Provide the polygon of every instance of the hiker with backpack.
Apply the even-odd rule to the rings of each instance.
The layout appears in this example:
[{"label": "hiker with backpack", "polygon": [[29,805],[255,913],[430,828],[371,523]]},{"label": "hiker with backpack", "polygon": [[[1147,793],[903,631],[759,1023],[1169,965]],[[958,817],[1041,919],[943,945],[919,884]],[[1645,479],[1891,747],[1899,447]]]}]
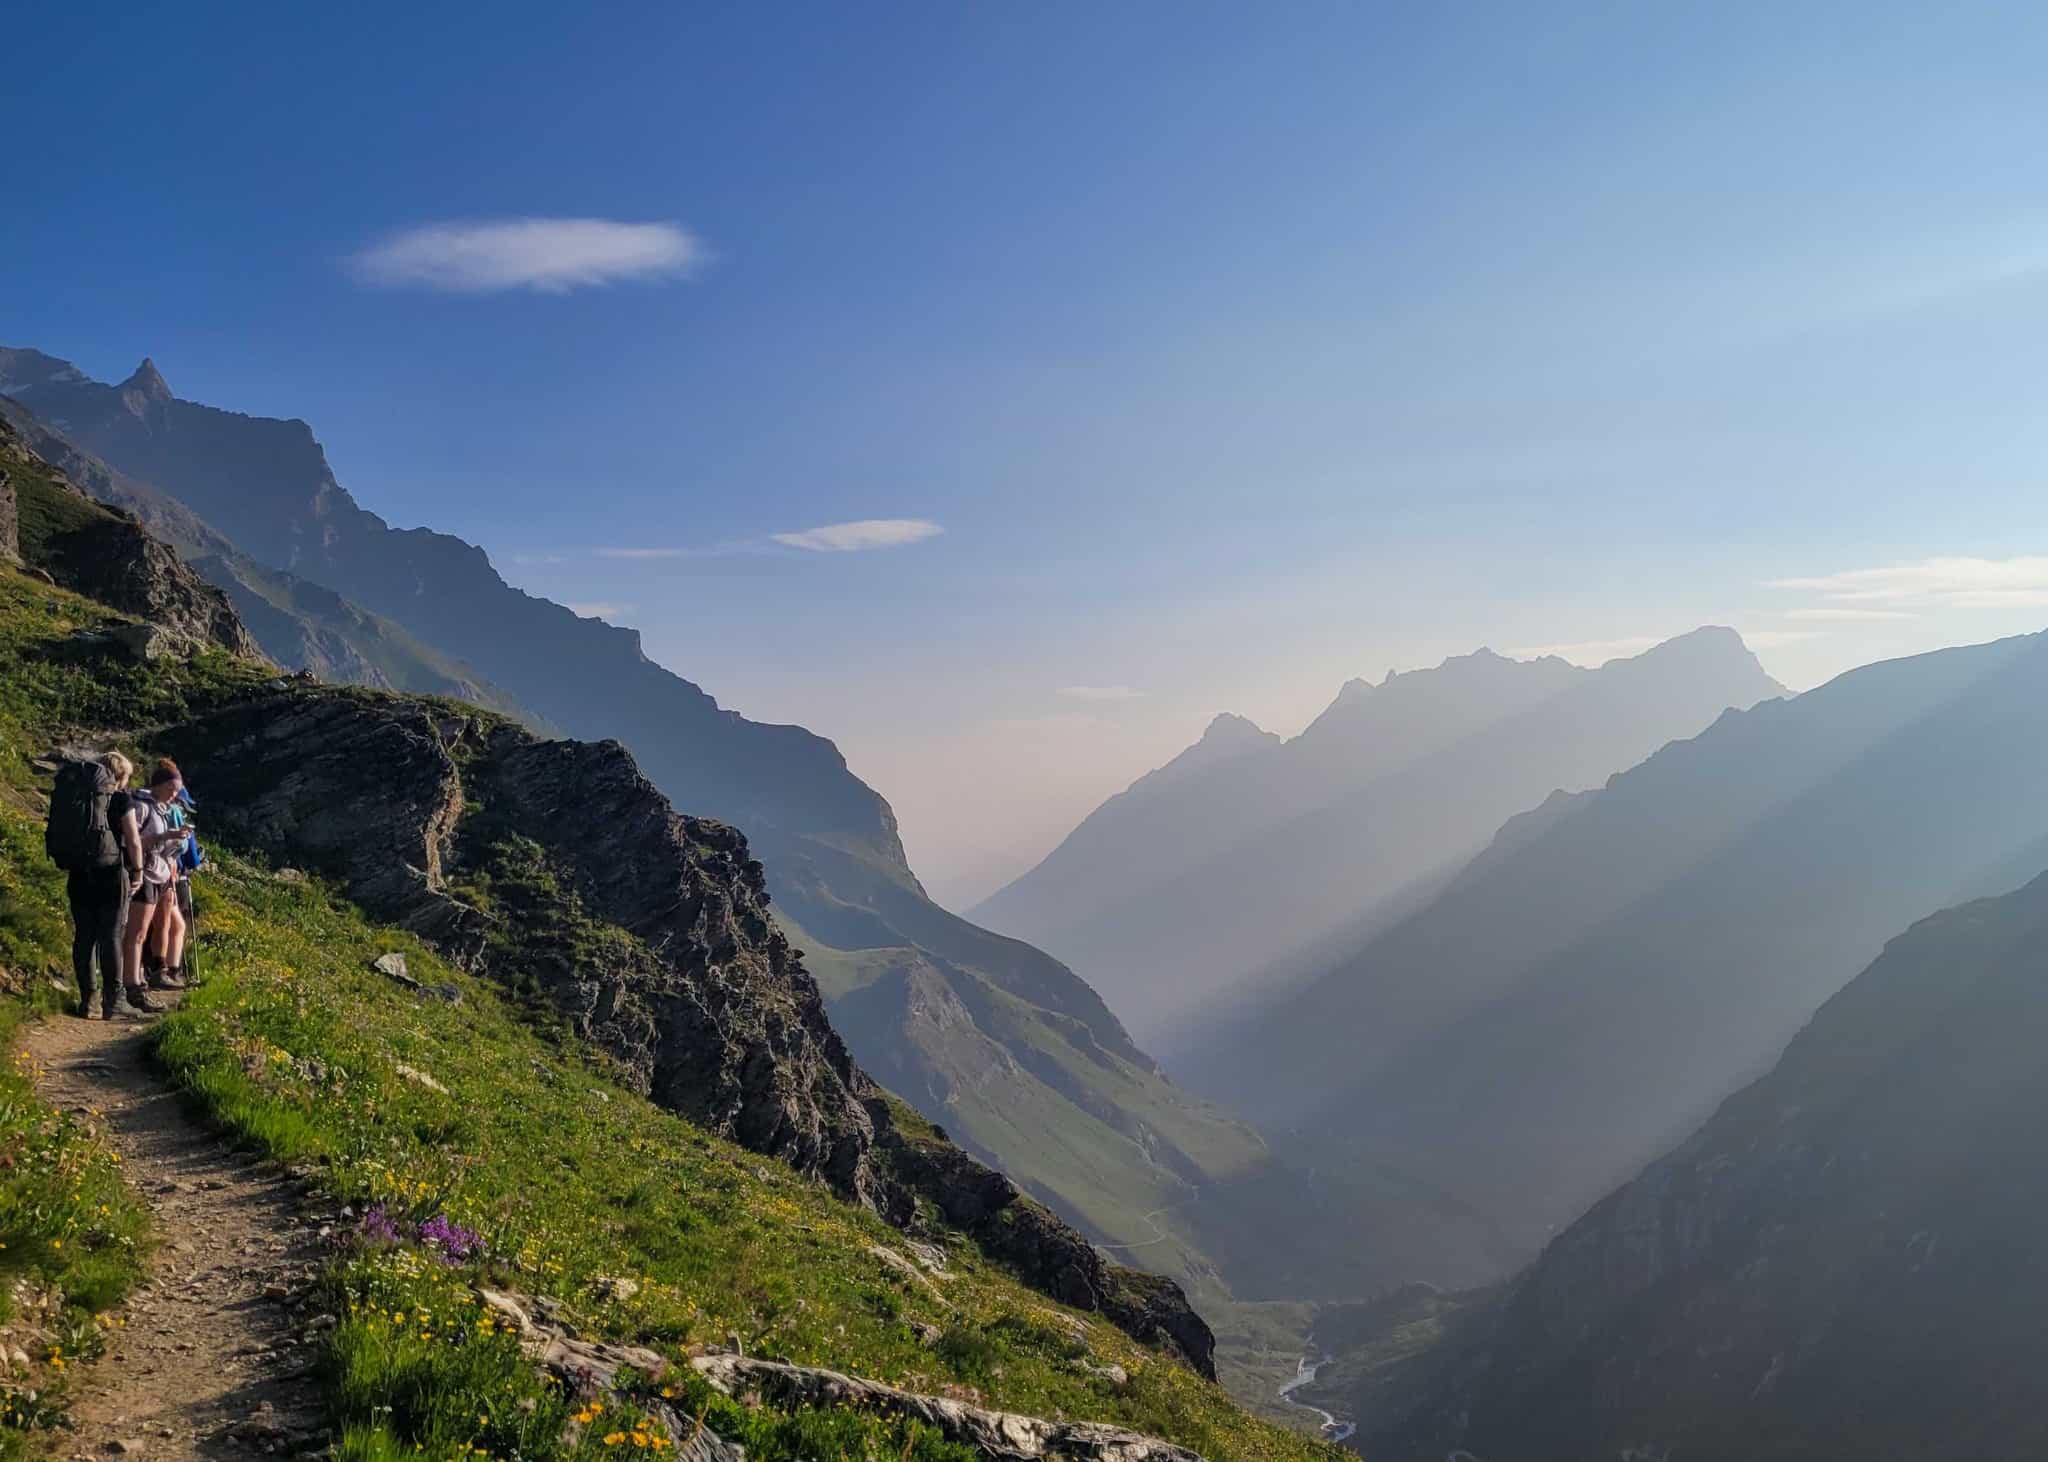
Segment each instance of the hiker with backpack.
[{"label": "hiker with backpack", "polygon": [[89,1019],[95,994],[94,965],[98,965],[103,1017],[114,1017],[122,981],[125,925],[131,901],[142,880],[146,855],[126,790],[133,764],[117,751],[94,759],[67,761],[56,778],[46,833],[46,851],[67,876],[67,899],[74,928],[72,966],[81,997],[80,1016]]},{"label": "hiker with backpack", "polygon": [[165,813],[183,784],[179,769],[169,758],[161,758],[152,771],[147,793],[129,795],[129,811],[143,855],[142,879],[131,886],[131,902],[124,931],[122,969],[126,1003],[136,1010],[153,1014],[163,1009],[148,998],[143,952],[162,925],[167,938],[171,922],[177,921],[176,889],[178,849],[189,835],[183,827],[174,827]]}]

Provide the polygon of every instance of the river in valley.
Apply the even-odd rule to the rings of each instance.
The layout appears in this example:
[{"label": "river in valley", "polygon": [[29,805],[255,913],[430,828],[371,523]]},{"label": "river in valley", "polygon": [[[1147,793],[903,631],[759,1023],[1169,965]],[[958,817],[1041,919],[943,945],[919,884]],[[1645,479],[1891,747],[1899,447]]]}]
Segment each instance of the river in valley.
[{"label": "river in valley", "polygon": [[1322,1360],[1312,1360],[1305,1354],[1298,1362],[1296,1375],[1277,1389],[1279,1397],[1291,1405],[1314,1413],[1321,1418],[1320,1433],[1325,1440],[1335,1443],[1341,1443],[1349,1439],[1357,1429],[1354,1422],[1341,1419],[1325,1410],[1294,1399],[1293,1393],[1315,1381]]}]

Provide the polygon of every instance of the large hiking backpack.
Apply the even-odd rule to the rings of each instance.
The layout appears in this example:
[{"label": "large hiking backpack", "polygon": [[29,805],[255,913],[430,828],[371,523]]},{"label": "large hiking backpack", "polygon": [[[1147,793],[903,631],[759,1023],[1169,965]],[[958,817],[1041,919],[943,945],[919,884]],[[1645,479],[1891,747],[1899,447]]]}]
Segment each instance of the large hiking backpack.
[{"label": "large hiking backpack", "polygon": [[118,795],[112,774],[96,762],[69,760],[59,770],[51,797],[45,840],[46,853],[61,870],[80,871],[111,867],[121,863],[120,846],[112,825],[112,803]]}]

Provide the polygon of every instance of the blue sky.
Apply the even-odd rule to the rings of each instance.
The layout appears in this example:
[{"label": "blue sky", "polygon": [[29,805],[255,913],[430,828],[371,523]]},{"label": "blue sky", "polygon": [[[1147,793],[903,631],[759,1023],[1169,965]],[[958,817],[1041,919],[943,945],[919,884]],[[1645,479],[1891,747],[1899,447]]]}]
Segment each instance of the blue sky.
[{"label": "blue sky", "polygon": [[[1473,649],[1566,646],[1584,660],[1707,622],[1735,624],[1794,686],[1879,656],[2038,627],[2048,618],[2047,414],[2048,26],[2024,9],[1804,5],[1126,5],[674,6],[32,7],[9,21],[13,195],[0,236],[0,342],[36,345],[116,380],[149,353],[182,396],[312,421],[345,484],[375,510],[481,541],[515,583],[642,627],[651,653],[746,713],[826,732],[899,807],[916,864],[942,896],[969,902],[1227,707],[1296,730],[1350,677]],[[774,538],[869,519],[935,525],[867,535],[894,545],[825,553]],[[428,234],[519,219],[612,221],[641,231]]]}]

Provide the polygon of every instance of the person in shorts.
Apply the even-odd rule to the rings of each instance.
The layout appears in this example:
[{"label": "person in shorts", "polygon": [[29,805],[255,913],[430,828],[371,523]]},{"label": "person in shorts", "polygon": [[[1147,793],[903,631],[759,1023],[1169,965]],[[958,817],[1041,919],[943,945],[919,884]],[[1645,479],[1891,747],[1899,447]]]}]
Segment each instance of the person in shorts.
[{"label": "person in shorts", "polygon": [[151,773],[147,792],[130,794],[128,813],[133,819],[143,858],[140,879],[133,884],[123,941],[122,974],[126,1004],[142,1013],[158,1013],[164,1008],[149,999],[143,956],[167,910],[176,911],[177,851],[188,835],[183,828],[173,828],[164,813],[182,786],[181,774],[173,761],[160,759]]}]

